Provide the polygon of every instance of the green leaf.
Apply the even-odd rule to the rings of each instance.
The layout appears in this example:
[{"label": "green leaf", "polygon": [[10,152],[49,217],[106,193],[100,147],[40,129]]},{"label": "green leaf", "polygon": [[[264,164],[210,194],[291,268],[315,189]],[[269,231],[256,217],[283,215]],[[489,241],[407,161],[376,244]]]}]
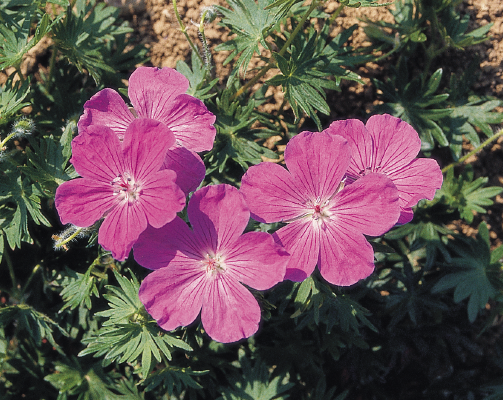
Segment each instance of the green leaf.
[{"label": "green leaf", "polygon": [[443,129],[436,122],[451,115],[453,109],[447,108],[446,104],[449,94],[433,95],[438,89],[443,70],[439,69],[433,74],[425,85],[422,84],[419,76],[409,82],[406,63],[402,62],[399,66],[399,70],[385,83],[374,81],[376,87],[383,92],[383,97],[386,103],[376,108],[377,112],[388,112],[402,119],[412,125],[418,132],[420,136],[422,144],[422,150],[427,151],[433,149],[436,141],[441,146],[448,146],[449,142]]},{"label": "green leaf", "polygon": [[201,389],[204,387],[194,380],[193,376],[200,376],[208,374],[210,370],[200,371],[192,371],[191,368],[182,368],[169,365],[163,368],[150,374],[143,383],[146,387],[146,391],[151,391],[162,385],[163,389],[168,393],[176,393],[180,394],[186,388]]},{"label": "green leaf", "polygon": [[[52,226],[47,219],[41,212],[41,202],[40,197],[43,195],[35,184],[31,183],[30,179],[26,178],[23,181],[21,177],[16,171],[4,174],[4,180],[0,184],[0,200],[13,201],[16,207],[11,218],[11,223],[2,228],[7,236],[8,241],[11,248],[20,247],[22,241],[31,242],[28,230],[28,224],[29,216],[38,225],[42,224],[46,226]],[[0,208],[6,209],[7,205],[4,203]]]},{"label": "green leaf", "polygon": [[25,80],[22,85],[20,82],[13,83],[12,74],[3,87],[0,92],[0,126],[10,121],[11,117],[24,107],[30,104],[29,102],[23,102],[29,92],[29,80]]},{"label": "green leaf", "polygon": [[219,6],[218,9],[223,16],[221,23],[229,28],[232,32],[236,34],[235,38],[220,44],[214,49],[217,51],[230,51],[231,53],[224,62],[224,65],[228,64],[237,54],[241,53],[236,63],[235,67],[244,76],[254,52],[260,55],[259,43],[265,48],[269,48],[265,41],[274,22],[273,14],[264,8],[271,4],[272,0],[258,0],[258,2],[251,0],[227,0],[228,3],[232,10]]},{"label": "green leaf", "polygon": [[201,61],[193,51],[191,54],[191,62],[192,70],[183,60],[179,60],[176,65],[177,71],[181,73],[189,80],[190,86],[186,93],[203,100],[211,97],[215,95],[208,92],[215,86],[218,81],[218,77],[208,82],[206,80],[208,71],[204,64]]},{"label": "green leaf", "polygon": [[54,328],[67,337],[69,335],[54,321],[46,315],[38,311],[26,304],[18,304],[16,305],[0,308],[0,326],[5,326],[11,322],[15,321],[18,329],[28,334],[39,347],[42,343],[42,339],[46,338],[59,352],[62,352],[59,346],[55,341],[53,335]]},{"label": "green leaf", "polygon": [[62,280],[61,278],[59,284],[64,287],[60,294],[65,304],[60,311],[61,312],[68,308],[71,310],[84,305],[87,309],[91,309],[92,304],[91,299],[92,295],[99,297],[99,293],[97,285],[98,278],[91,274],[94,268],[94,264],[88,268],[85,274],[81,274],[66,268],[65,269],[66,274]]},{"label": "green leaf", "polygon": [[239,361],[241,366],[242,371],[240,374],[236,373],[226,376],[232,386],[229,388],[220,388],[222,396],[219,400],[260,400],[287,399],[287,395],[279,396],[294,386],[294,382],[288,382],[286,374],[272,377],[266,364],[259,359],[252,365],[248,359],[244,356],[244,352],[240,351]]},{"label": "green leaf", "polygon": [[454,170],[450,169],[447,173],[442,186],[437,192],[435,198],[439,201],[447,205],[452,209],[457,209],[464,220],[470,224],[473,220],[473,211],[480,213],[486,213],[485,206],[489,206],[493,204],[492,198],[503,192],[503,188],[499,187],[483,187],[488,181],[488,177],[480,177],[473,181],[473,169],[471,165],[467,165],[461,175],[456,178],[454,175]]},{"label": "green leaf", "polygon": [[96,314],[96,316],[106,318],[101,329],[93,336],[83,339],[83,343],[88,345],[86,349],[80,352],[79,356],[94,354],[94,357],[103,357],[103,366],[109,365],[113,361],[142,364],[136,371],[142,374],[143,378],[147,377],[152,369],[152,359],[162,362],[163,356],[170,360],[173,348],[178,348],[187,351],[192,351],[191,347],[182,340],[162,330],[146,311],[138,296],[139,284],[133,274],[131,281],[114,271],[115,276],[121,287],[107,285],[108,293],[104,297],[108,301],[109,309]]},{"label": "green leaf", "polygon": [[454,301],[458,303],[468,298],[468,305],[467,309],[470,322],[474,322],[477,316],[479,310],[485,308],[486,303],[498,293],[492,282],[493,278],[499,275],[500,263],[492,263],[489,242],[489,235],[486,223],[482,222],[479,226],[479,232],[476,239],[466,239],[466,243],[461,246],[452,246],[453,250],[461,257],[453,257],[449,268],[451,272],[441,278],[435,285],[432,290],[433,293],[438,293],[454,288]]}]

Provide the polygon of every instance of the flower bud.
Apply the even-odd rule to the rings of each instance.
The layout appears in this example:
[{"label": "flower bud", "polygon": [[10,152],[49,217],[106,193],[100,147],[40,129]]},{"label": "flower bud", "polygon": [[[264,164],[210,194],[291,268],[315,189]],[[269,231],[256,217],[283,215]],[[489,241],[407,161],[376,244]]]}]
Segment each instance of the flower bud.
[{"label": "flower bud", "polygon": [[35,124],[33,120],[26,117],[22,117],[15,122],[14,123],[12,127],[12,131],[10,136],[16,138],[22,138],[32,134],[34,130],[35,126]]}]

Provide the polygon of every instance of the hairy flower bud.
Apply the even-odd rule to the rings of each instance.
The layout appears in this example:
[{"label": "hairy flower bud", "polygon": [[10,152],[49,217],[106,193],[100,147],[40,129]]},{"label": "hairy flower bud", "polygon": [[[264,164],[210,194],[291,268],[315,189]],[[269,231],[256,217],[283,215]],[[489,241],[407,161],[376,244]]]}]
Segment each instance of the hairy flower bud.
[{"label": "hairy flower bud", "polygon": [[35,124],[33,120],[26,117],[21,117],[20,119],[15,122],[14,123],[12,127],[11,137],[20,138],[22,138],[32,134],[34,130],[35,126]]}]

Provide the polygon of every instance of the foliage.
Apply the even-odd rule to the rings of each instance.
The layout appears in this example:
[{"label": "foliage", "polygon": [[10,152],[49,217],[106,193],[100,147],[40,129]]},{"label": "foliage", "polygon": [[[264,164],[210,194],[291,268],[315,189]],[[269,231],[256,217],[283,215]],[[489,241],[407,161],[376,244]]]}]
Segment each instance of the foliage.
[{"label": "foliage", "polygon": [[[327,12],[329,2],[289,0],[227,0],[216,21],[229,32],[231,39],[213,48],[230,72],[225,76],[214,76],[208,59],[194,52],[176,67],[191,83],[187,93],[202,100],[216,116],[217,136],[212,150],[203,155],[207,171],[204,184],[230,183],[236,187],[249,167],[267,159],[282,164],[284,145],[300,131],[325,128],[334,119],[350,118],[332,107],[332,99],[365,82],[360,66],[377,65],[382,73],[374,75],[370,85],[381,103],[372,113],[388,112],[410,123],[419,132],[424,156],[438,158],[444,165],[444,183],[432,201],[422,200],[414,210],[414,219],[378,238],[369,238],[375,252],[376,270],[369,278],[351,287],[335,287],[325,283],[317,271],[302,282],[283,282],[267,292],[252,292],[262,308],[262,323],[256,336],[228,346],[210,340],[198,323],[165,333],[146,311],[137,294],[147,272],[131,259],[119,263],[97,245],[98,223],[86,229],[61,226],[53,203],[57,186],[78,176],[71,163],[72,143],[84,103],[101,88],[110,87],[127,96],[124,82],[137,65],[147,62],[147,48],[131,43],[133,29],[119,18],[119,10],[97,0],[10,0],[0,2],[0,69],[6,77],[0,89],[0,396],[4,399],[242,399],[324,399],[502,398],[503,348],[498,340],[503,313],[503,247],[486,222],[502,209],[494,207],[503,188],[488,185],[489,176],[481,176],[469,165],[455,169],[464,159],[466,143],[478,148],[502,135],[494,127],[503,122],[502,101],[474,90],[480,64],[475,60],[460,72],[452,69],[451,60],[474,45],[487,40],[491,23],[469,31],[469,16],[459,12],[459,0],[396,0],[390,8],[394,23],[364,19],[371,46],[354,46],[351,39],[362,23],[333,32],[342,25],[345,7],[373,7],[389,5],[371,0],[340,0],[331,16]],[[27,53],[41,44],[47,52],[35,74],[26,64]],[[247,231],[275,232],[283,223],[267,224],[250,221]],[[283,93],[281,106],[269,95],[270,87]],[[363,106],[352,109],[351,116],[369,117]],[[199,24],[200,39],[204,41],[205,24]],[[476,238],[461,232],[477,229]]]}]

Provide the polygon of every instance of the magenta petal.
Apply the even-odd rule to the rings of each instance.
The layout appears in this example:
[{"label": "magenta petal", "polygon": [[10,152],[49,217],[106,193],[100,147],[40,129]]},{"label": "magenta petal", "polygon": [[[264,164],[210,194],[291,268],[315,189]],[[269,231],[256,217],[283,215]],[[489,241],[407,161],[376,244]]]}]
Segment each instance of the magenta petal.
[{"label": "magenta petal", "polygon": [[95,179],[101,182],[110,184],[112,180],[124,171],[124,162],[121,145],[118,138],[111,129],[104,126],[90,126],[85,132],[80,134],[72,140],[72,155],[71,162],[79,174],[86,178]]},{"label": "magenta petal", "polygon": [[171,109],[167,112],[162,120],[174,134],[178,142],[185,147],[196,152],[207,151],[212,149],[216,134],[216,130],[212,124],[215,122],[216,116],[208,110],[202,101],[189,95],[184,94],[177,96]]},{"label": "magenta petal", "polygon": [[276,242],[283,246],[290,255],[289,261],[286,268],[285,278],[294,281],[302,281],[308,277],[313,272],[317,262],[320,250],[319,243],[319,233],[318,229],[314,224],[312,218],[308,218],[293,222],[275,232],[273,236]]},{"label": "magenta petal", "polygon": [[345,138],[351,146],[351,161],[347,173],[355,178],[367,171],[367,168],[372,166],[373,143],[372,138],[361,121],[354,119],[350,119],[348,120],[335,121],[324,131],[334,135],[339,135]]},{"label": "magenta petal", "polygon": [[405,167],[392,173],[385,174],[393,181],[399,192],[401,208],[409,208],[417,204],[418,200],[425,199],[432,200],[435,194],[435,191],[441,187],[443,179],[442,173],[438,164],[434,159],[415,159]]},{"label": "magenta petal", "polygon": [[99,230],[98,237],[98,243],[105,249],[112,252],[112,256],[117,260],[122,261],[127,258],[131,249],[141,232],[145,230],[147,226],[147,219],[143,210],[135,204],[129,205],[127,201],[123,201],[113,208],[106,217]]},{"label": "magenta petal", "polygon": [[143,281],[140,287],[139,294],[140,301],[144,304],[147,311],[158,323],[162,328],[168,331],[173,330],[180,326],[186,326],[192,323],[196,318],[200,311],[202,306],[206,283],[203,272],[194,267],[193,265],[188,264],[184,267],[176,268],[167,267],[158,269],[147,276]]},{"label": "magenta petal", "polygon": [[185,76],[171,68],[139,67],[130,75],[128,93],[133,106],[139,117],[150,118],[162,122],[169,119],[169,115],[172,104],[177,96],[186,92],[189,86],[189,82]]},{"label": "magenta petal", "polygon": [[57,188],[55,198],[55,204],[62,223],[64,224],[71,223],[79,227],[86,227],[90,226],[101,218],[110,209],[116,204],[116,199],[113,195],[111,185],[84,178],[79,178],[71,181],[65,182]]},{"label": "magenta petal", "polygon": [[237,240],[246,227],[249,221],[250,214],[242,195],[237,189],[229,185],[219,184],[221,185],[207,186],[195,192],[190,199],[188,207],[188,216],[194,232],[204,246],[206,251],[219,252],[223,254],[227,253],[226,248]]},{"label": "magenta petal", "polygon": [[334,285],[343,286],[349,286],[369,276],[374,269],[374,255],[372,247],[361,233],[348,230],[346,226],[333,223],[325,224],[325,229],[320,229],[320,255],[318,263],[318,267],[323,278]]},{"label": "magenta petal", "polygon": [[188,265],[198,264],[204,257],[200,248],[201,246],[193,232],[180,217],[177,217],[169,223],[158,229],[149,226],[139,237],[134,246],[134,257],[137,262],[144,267],[151,269],[157,269],[169,266],[169,268],[185,267]]},{"label": "magenta petal", "polygon": [[374,143],[374,164],[372,165],[373,171],[380,172],[387,174],[400,169],[404,167],[412,161],[417,155],[421,146],[421,141],[416,131],[407,123],[400,119],[387,114],[371,116],[367,122],[366,127],[373,139]]},{"label": "magenta petal", "polygon": [[200,156],[196,153],[183,147],[174,146],[168,150],[163,164],[161,169],[168,169],[174,171],[176,174],[176,183],[186,195],[198,188],[205,176],[206,172],[205,166]]},{"label": "magenta petal", "polygon": [[283,280],[285,273],[286,265],[289,259],[289,255],[278,245],[274,241],[272,235],[264,232],[250,232],[241,236],[229,249],[224,260],[229,276],[257,290],[265,290],[270,288]]},{"label": "magenta petal", "polygon": [[155,228],[159,228],[172,220],[176,217],[176,213],[182,211],[185,206],[185,195],[178,186],[174,183],[176,175],[173,171],[167,170],[163,170],[149,175],[142,187],[142,192],[138,200],[139,204],[142,208],[144,213],[147,217],[148,223]]},{"label": "magenta petal", "polygon": [[285,150],[285,162],[297,185],[300,193],[306,195],[308,199],[313,200],[319,198],[323,202],[332,196],[336,191],[349,165],[351,158],[351,152],[350,147],[346,140],[339,136],[335,136],[325,132],[316,133],[310,132],[302,132],[290,140]]},{"label": "magenta petal", "polygon": [[401,208],[401,211],[400,216],[397,222],[398,225],[402,225],[409,222],[413,219],[413,212],[412,208]]},{"label": "magenta petal", "polygon": [[302,195],[297,187],[297,183],[289,172],[278,164],[264,162],[250,167],[242,179],[240,191],[244,196],[253,218],[261,222],[275,222],[292,219],[306,212],[306,197]]},{"label": "magenta petal", "polygon": [[157,172],[163,163],[168,150],[174,143],[174,136],[166,126],[160,122],[150,119],[144,118],[140,118],[133,121],[126,131],[124,138],[123,145],[124,158],[127,164],[128,172],[132,173],[136,180],[142,180],[150,174]]},{"label": "magenta petal", "polygon": [[398,192],[392,181],[384,175],[375,173],[370,173],[347,186],[334,197],[330,205],[330,211],[334,214],[330,217],[338,226],[342,226],[346,229],[372,236],[379,236],[388,231],[397,221],[399,216],[400,210],[398,198]]},{"label": "magenta petal", "polygon": [[261,316],[259,305],[253,295],[239,283],[231,279],[213,279],[208,285],[201,314],[201,320],[204,328],[209,336],[215,340],[224,343],[234,342],[244,338],[248,338],[257,331]]},{"label": "magenta petal", "polygon": [[134,120],[134,117],[122,98],[116,91],[107,88],[100,91],[93,96],[84,105],[84,113],[80,118],[78,124],[79,132],[85,132],[89,126],[96,125],[106,126],[112,129],[117,136],[121,139],[130,123]]}]

